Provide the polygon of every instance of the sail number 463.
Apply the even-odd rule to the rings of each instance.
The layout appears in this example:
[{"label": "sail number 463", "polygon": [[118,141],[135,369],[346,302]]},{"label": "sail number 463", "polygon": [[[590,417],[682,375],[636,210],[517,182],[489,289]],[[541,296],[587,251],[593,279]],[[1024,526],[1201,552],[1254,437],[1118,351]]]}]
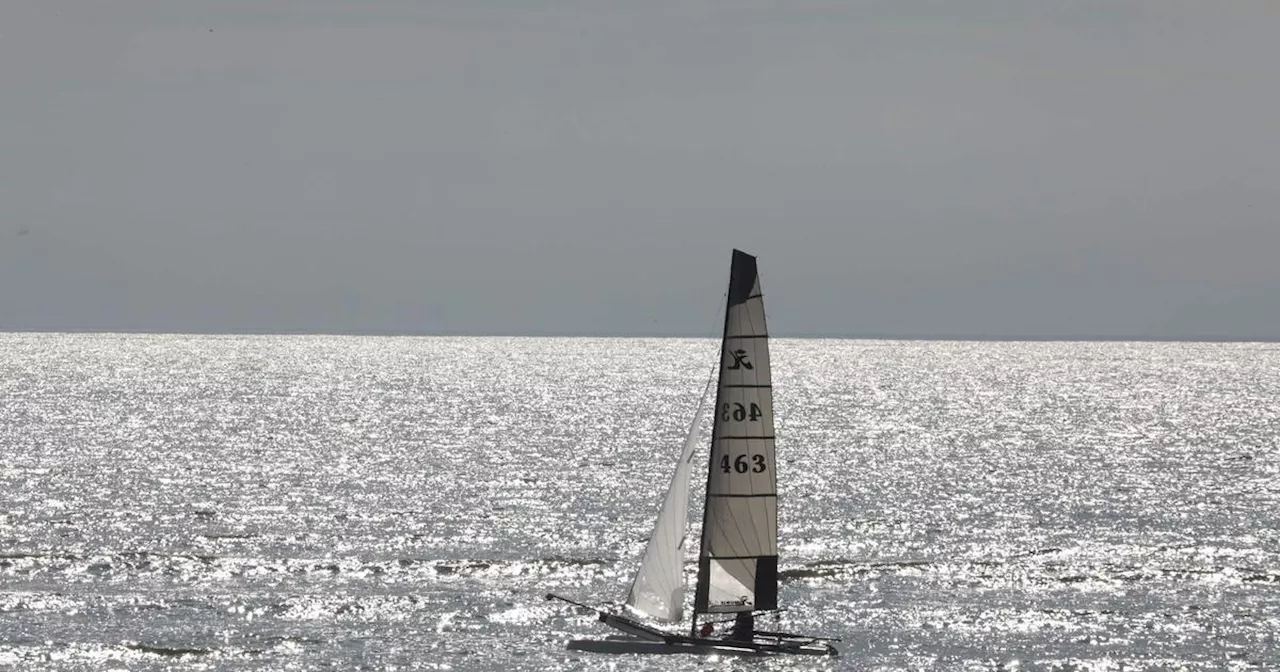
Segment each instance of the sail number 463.
[{"label": "sail number 463", "polygon": [[741,403],[735,402],[722,404],[721,412],[722,420],[727,421],[731,420],[740,422],[748,419],[751,421],[758,421],[762,416],[762,412],[757,403],[749,403],[749,408]]},{"label": "sail number 463", "polygon": [[724,473],[746,473],[749,471],[753,473],[759,473],[765,471],[766,465],[764,456],[759,454],[750,455],[742,454],[737,456],[731,460],[731,456],[725,453],[720,461],[720,467]]}]

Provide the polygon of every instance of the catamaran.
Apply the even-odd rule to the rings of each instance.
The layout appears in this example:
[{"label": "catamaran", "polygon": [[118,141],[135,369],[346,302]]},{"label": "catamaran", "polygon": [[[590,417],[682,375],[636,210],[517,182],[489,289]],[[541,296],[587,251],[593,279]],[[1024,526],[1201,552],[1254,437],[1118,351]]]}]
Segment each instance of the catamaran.
[{"label": "catamaran", "polygon": [[[598,620],[624,633],[601,639],[573,639],[566,644],[568,649],[604,653],[676,653],[758,655],[794,654],[835,655],[834,639],[755,629],[754,615],[778,610],[778,541],[775,444],[771,373],[763,301],[755,257],[734,249],[732,259],[713,417],[712,439],[707,471],[701,542],[691,624],[688,635],[661,629],[637,618],[642,617],[665,623],[679,623],[683,617],[685,589],[683,572],[689,503],[689,481],[708,394],[704,390],[639,568],[626,597],[624,609],[598,609],[552,593],[545,596],[598,612]],[[711,619],[734,615],[734,627],[726,637],[716,637]]]}]

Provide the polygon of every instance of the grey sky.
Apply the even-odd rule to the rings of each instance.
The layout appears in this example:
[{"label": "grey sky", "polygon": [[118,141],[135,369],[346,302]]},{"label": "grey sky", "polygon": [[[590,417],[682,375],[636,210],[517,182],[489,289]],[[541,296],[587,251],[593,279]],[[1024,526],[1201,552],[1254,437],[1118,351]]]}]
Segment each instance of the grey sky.
[{"label": "grey sky", "polygon": [[732,246],[759,255],[773,331],[782,335],[1280,337],[1280,39],[1280,5],[1273,2],[901,2],[401,2],[123,1],[107,3],[7,2],[0,9],[0,329],[318,332],[712,334]]}]

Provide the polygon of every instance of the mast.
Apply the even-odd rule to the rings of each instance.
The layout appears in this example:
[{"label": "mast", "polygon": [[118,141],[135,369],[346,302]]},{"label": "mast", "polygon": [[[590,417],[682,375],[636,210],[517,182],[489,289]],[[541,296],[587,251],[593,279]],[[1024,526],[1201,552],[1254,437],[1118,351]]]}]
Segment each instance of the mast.
[{"label": "mast", "polygon": [[755,257],[734,249],[721,349],[711,451],[708,462],[706,495],[692,628],[696,635],[698,614],[748,612],[777,609],[777,528],[776,467],[771,378],[767,330]]}]

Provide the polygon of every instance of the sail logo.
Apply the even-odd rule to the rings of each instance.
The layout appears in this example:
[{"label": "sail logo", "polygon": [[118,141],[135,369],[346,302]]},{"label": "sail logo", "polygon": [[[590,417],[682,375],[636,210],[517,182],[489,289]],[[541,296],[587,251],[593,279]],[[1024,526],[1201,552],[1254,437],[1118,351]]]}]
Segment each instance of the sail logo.
[{"label": "sail logo", "polygon": [[738,370],[742,369],[749,370],[753,370],[753,365],[747,359],[748,353],[742,349],[739,349],[728,352],[734,358],[734,363],[727,370]]}]

